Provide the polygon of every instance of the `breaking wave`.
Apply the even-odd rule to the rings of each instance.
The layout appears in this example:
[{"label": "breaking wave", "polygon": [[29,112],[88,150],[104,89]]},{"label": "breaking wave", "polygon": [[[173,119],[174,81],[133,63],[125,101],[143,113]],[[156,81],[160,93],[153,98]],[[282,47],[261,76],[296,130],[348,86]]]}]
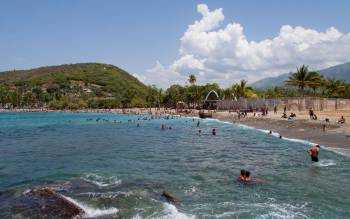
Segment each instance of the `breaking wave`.
[{"label": "breaking wave", "polygon": [[98,217],[106,215],[111,215],[115,214],[119,212],[119,209],[113,207],[102,209],[98,209],[77,201],[72,198],[62,195],[64,198],[83,209],[86,214],[82,216],[84,217],[82,218],[88,217],[86,218],[93,217]]}]

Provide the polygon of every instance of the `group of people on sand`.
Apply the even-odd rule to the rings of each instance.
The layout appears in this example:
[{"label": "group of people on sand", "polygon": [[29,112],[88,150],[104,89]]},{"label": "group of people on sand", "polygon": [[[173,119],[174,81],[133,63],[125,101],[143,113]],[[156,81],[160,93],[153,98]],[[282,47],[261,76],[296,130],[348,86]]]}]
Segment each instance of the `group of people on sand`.
[{"label": "group of people on sand", "polygon": [[338,120],[338,124],[344,124],[346,121],[344,117],[345,116],[340,116],[342,117]]},{"label": "group of people on sand", "polygon": [[310,119],[315,120],[317,120],[318,119],[316,114],[315,114],[313,109],[311,109],[313,108],[309,109],[309,115]]}]

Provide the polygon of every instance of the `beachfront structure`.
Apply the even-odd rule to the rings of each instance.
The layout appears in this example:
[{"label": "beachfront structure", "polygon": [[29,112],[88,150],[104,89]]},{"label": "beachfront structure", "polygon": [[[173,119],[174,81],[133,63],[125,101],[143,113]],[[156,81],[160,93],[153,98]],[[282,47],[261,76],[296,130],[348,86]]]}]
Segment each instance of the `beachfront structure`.
[{"label": "beachfront structure", "polygon": [[249,110],[249,109],[253,110],[265,108],[272,109],[276,106],[278,110],[283,110],[284,106],[289,110],[296,111],[300,111],[312,109],[320,111],[345,110],[350,108],[350,99],[330,98],[306,97],[286,97],[284,98],[261,98],[255,99],[245,98],[241,98],[237,100],[223,100],[216,102],[217,109],[220,110]]},{"label": "beachfront structure", "polygon": [[210,90],[212,91],[209,91],[204,101],[204,103],[203,108],[206,109],[216,109],[217,107],[217,102],[221,101],[220,100],[218,93],[214,90]]}]

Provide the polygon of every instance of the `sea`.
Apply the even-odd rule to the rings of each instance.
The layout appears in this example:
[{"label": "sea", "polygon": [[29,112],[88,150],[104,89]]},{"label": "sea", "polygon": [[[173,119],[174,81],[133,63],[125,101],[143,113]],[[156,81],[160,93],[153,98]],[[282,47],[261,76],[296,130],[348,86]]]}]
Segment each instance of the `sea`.
[{"label": "sea", "polygon": [[[41,113],[0,113],[0,218],[59,218],[59,216],[35,207],[25,195],[35,188],[47,187],[54,188],[56,192],[82,208],[86,213],[83,217],[94,218],[172,218],[176,219],[199,218],[323,218],[350,218],[350,158],[323,145],[319,154],[320,162],[312,163],[307,151],[312,143],[294,139],[279,138],[277,133],[270,135],[265,131],[242,125],[210,119],[203,119],[174,116],[135,115],[104,113],[90,113],[45,112]],[[237,180],[241,169],[250,170],[253,181],[246,183]],[[161,196],[164,191],[170,192],[178,200],[175,204]],[[212,135],[212,129],[216,129],[216,135]]]}]

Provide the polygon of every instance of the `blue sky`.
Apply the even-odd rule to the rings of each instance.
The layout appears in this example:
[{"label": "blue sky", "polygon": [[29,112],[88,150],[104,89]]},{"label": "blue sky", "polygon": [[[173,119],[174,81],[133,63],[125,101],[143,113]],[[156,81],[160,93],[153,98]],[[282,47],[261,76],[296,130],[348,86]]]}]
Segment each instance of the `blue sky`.
[{"label": "blue sky", "polygon": [[[58,1],[50,0],[1,0],[0,5],[0,71],[15,69],[23,69],[48,65],[83,62],[99,62],[113,64],[123,68],[131,73],[135,73],[149,83],[157,83],[146,78],[152,73],[158,60],[164,71],[177,71],[181,75],[187,74],[178,69],[171,68],[171,65],[183,55],[189,54],[200,60],[208,60],[213,57],[206,57],[202,54],[187,49],[185,53],[179,55],[179,50],[184,46],[180,40],[189,26],[203,17],[197,11],[197,5],[203,3],[212,11],[222,7],[225,19],[220,22],[220,27],[215,27],[207,31],[217,31],[224,28],[227,24],[238,23],[243,27],[244,35],[249,42],[254,41],[258,42],[276,37],[283,25],[298,26],[324,33],[328,27],[333,27],[342,34],[350,33],[350,1],[282,1],[251,1],[197,1],[181,0],[177,1],[157,0],[150,1],[74,0],[62,0]],[[202,82],[213,82],[217,73],[221,68],[212,67],[210,71],[208,65],[203,68],[191,68],[198,76],[206,74]],[[235,64],[237,68],[231,67],[222,71],[233,75],[239,69],[246,68]],[[345,59],[329,59],[327,63],[338,63]],[[171,82],[171,77],[167,78],[167,73],[161,75]],[[269,70],[278,71],[281,67]],[[251,73],[254,77],[259,78],[257,74]],[[209,72],[215,72],[209,77]],[[217,78],[220,84],[221,78]],[[180,76],[176,79],[182,80]]]}]

